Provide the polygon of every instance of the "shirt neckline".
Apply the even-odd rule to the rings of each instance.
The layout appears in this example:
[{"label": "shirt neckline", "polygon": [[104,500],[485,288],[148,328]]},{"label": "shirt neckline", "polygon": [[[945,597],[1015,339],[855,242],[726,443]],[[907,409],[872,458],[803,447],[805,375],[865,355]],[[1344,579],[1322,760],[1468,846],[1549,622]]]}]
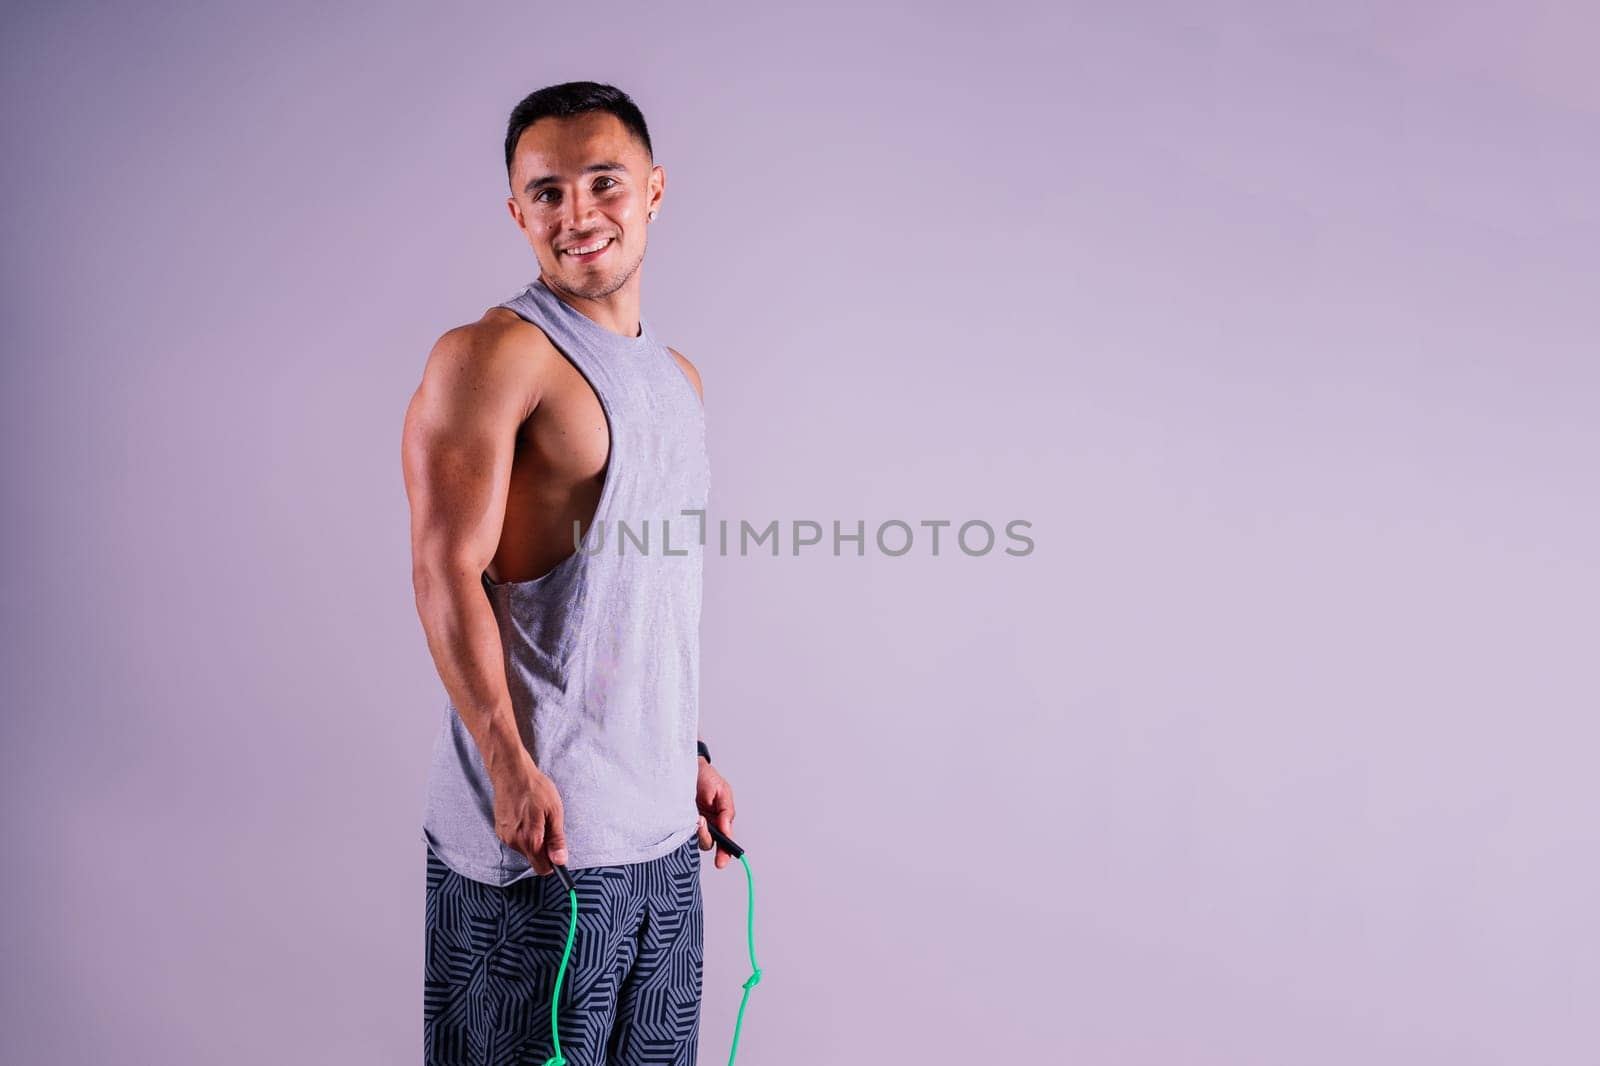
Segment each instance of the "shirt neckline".
[{"label": "shirt neckline", "polygon": [[653,339],[652,333],[642,314],[640,316],[640,334],[629,337],[601,325],[563,299],[545,284],[542,277],[537,277],[531,285],[541,290],[546,298],[556,304],[562,313],[574,321],[574,327],[611,346],[628,351],[640,351],[650,346]]}]

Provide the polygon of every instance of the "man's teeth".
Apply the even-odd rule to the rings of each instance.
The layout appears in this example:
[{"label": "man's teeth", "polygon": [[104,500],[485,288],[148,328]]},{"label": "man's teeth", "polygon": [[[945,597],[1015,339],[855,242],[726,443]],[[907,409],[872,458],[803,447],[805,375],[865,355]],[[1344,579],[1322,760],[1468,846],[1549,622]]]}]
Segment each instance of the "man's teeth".
[{"label": "man's teeth", "polygon": [[590,245],[579,248],[567,249],[564,254],[573,255],[577,255],[590,253],[598,250],[610,243],[611,238],[607,238]]}]

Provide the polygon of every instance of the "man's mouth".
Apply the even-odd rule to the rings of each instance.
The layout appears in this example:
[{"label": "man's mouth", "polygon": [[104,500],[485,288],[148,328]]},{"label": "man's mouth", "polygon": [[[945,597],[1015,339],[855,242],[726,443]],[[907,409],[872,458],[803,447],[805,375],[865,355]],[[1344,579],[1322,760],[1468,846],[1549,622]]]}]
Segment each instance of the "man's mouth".
[{"label": "man's mouth", "polygon": [[582,261],[586,261],[592,259],[609,247],[614,238],[600,238],[588,244],[562,250],[561,255]]}]

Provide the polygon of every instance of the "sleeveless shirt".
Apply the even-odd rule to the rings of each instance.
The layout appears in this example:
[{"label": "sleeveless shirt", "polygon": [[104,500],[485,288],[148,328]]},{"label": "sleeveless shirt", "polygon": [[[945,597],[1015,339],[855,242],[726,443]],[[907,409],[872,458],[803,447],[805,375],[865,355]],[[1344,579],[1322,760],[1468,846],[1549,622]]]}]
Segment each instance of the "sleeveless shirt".
[{"label": "sleeveless shirt", "polygon": [[[502,305],[541,329],[596,393],[609,427],[610,445],[599,502],[579,548],[542,576],[508,583],[480,576],[504,646],[506,677],[519,732],[537,767],[554,781],[561,797],[570,869],[648,861],[671,852],[697,832],[699,633],[709,468],[703,407],[692,381],[642,318],[638,337],[625,337],[594,322],[537,280]],[[422,837],[443,863],[470,879],[501,886],[537,874],[524,856],[501,841],[495,832],[492,788],[476,743],[447,694],[426,783]]]}]

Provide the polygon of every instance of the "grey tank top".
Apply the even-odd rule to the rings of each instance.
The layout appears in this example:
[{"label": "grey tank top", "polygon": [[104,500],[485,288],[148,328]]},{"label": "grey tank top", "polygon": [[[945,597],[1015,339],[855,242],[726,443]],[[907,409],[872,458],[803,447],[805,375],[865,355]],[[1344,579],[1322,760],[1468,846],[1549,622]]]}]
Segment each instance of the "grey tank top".
[{"label": "grey tank top", "polygon": [[[540,328],[587,380],[603,407],[611,436],[600,501],[580,548],[542,576],[518,582],[481,581],[499,625],[509,690],[522,738],[539,769],[553,780],[562,798],[569,870],[647,861],[671,852],[697,832],[698,649],[709,468],[703,408],[693,383],[643,320],[639,337],[627,338],[590,320],[537,280],[502,305]],[[500,886],[537,874],[524,856],[500,841],[494,827],[492,789],[476,744],[447,695],[426,784],[422,837],[442,862],[468,878]]]}]

